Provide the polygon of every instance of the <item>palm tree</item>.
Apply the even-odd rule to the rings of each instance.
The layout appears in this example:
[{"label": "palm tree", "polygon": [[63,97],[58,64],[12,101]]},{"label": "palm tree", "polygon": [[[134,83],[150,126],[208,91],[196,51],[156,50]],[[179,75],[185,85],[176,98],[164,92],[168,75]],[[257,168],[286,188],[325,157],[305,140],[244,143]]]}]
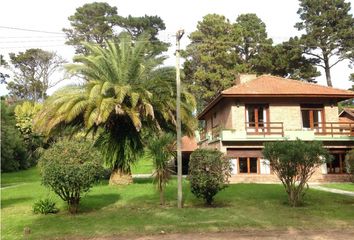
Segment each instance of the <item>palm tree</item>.
[{"label": "palm tree", "polygon": [[[68,71],[85,79],[83,84],[65,87],[55,93],[47,99],[42,110],[35,120],[37,128],[48,135],[52,135],[63,129],[70,129],[74,132],[84,129],[88,133],[93,133],[96,137],[95,145],[101,149],[106,165],[112,169],[110,183],[115,184],[117,179],[124,175],[131,176],[130,167],[143,152],[144,145],[142,136],[144,132],[165,130],[170,131],[174,129],[175,121],[175,87],[173,73],[175,69],[167,68],[158,68],[164,59],[152,55],[150,45],[146,37],[140,38],[134,43],[129,35],[123,33],[118,42],[108,41],[104,47],[92,44],[84,44],[90,52],[89,56],[80,55],[73,57],[76,63],[68,66]],[[182,113],[182,119],[185,132],[191,134],[195,124],[192,112],[195,107],[195,99],[186,91],[183,96]]]},{"label": "palm tree", "polygon": [[153,174],[157,188],[160,194],[160,204],[164,206],[164,193],[165,187],[169,180],[172,172],[170,168],[169,162],[175,155],[175,136],[169,133],[165,133],[155,137],[148,143],[148,152],[153,160],[155,170]]}]

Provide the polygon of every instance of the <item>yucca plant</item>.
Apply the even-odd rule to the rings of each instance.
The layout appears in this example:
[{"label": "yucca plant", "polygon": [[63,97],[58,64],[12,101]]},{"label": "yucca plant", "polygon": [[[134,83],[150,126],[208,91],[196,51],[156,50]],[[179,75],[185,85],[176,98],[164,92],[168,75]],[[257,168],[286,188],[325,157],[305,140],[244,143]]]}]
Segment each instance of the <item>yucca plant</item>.
[{"label": "yucca plant", "polygon": [[[69,128],[74,132],[84,129],[88,133],[96,134],[96,145],[101,149],[106,165],[113,169],[109,183],[113,184],[118,181],[122,175],[131,175],[130,166],[142,154],[144,147],[142,133],[148,129],[158,132],[162,129],[170,130],[175,128],[175,97],[174,68],[158,68],[164,59],[151,55],[151,47],[147,37],[143,36],[134,42],[128,34],[122,34],[117,42],[107,41],[106,47],[90,44],[85,44],[86,48],[90,51],[90,55],[79,55],[74,58],[75,63],[67,67],[70,73],[83,77],[84,82],[79,85],[65,87],[55,93],[46,101],[42,110],[36,117],[36,127],[48,135],[55,134]],[[192,112],[195,107],[195,101],[192,95],[184,92],[182,99],[182,107],[181,114],[185,133],[191,133],[195,124]]]},{"label": "yucca plant", "polygon": [[168,133],[164,133],[158,136],[157,136],[150,140],[148,146],[148,150],[149,154],[153,160],[154,168],[153,177],[154,175],[154,181],[156,185],[160,195],[160,205],[164,205],[165,201],[164,196],[164,191],[167,184],[170,178],[172,171],[170,167],[170,162],[175,156],[175,141],[176,139],[174,135]]}]

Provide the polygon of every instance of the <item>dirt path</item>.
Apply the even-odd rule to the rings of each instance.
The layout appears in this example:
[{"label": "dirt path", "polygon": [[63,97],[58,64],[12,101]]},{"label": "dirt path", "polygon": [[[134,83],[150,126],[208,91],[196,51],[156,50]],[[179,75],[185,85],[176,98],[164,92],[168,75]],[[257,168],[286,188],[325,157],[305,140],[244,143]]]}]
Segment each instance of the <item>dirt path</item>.
[{"label": "dirt path", "polygon": [[294,240],[292,239],[301,240],[335,240],[339,239],[344,240],[354,240],[354,230],[347,230],[325,231],[327,230],[319,231],[313,231],[309,230],[303,231],[299,230],[277,231],[271,230],[269,231],[266,230],[262,231],[240,231],[230,232],[208,233],[190,233],[166,234],[160,233],[159,235],[143,236],[121,236],[98,238],[89,238],[85,240],[155,240],[231,240],[235,239],[242,240],[274,240],[279,239]]}]

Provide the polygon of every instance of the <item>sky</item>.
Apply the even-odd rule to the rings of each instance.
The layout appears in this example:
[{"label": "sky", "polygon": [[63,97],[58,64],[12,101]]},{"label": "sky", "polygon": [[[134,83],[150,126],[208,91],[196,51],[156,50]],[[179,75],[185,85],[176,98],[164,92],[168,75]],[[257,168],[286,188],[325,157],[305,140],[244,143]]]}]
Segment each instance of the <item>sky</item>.
[{"label": "sky", "polygon": [[[166,0],[117,0],[113,1],[104,1],[112,6],[116,6],[120,16],[133,16],[156,15],[162,18],[166,26],[166,30],[161,32],[159,36],[161,40],[171,42],[171,47],[166,54],[170,57],[165,61],[165,65],[174,65],[175,61],[174,53],[175,49],[175,34],[177,30],[184,29],[186,33],[181,42],[181,49],[185,48],[189,42],[188,35],[195,30],[198,22],[207,14],[213,13],[225,15],[231,22],[235,21],[238,15],[246,13],[254,13],[266,23],[268,36],[273,39],[274,43],[280,43],[300,34],[293,26],[300,20],[297,12],[299,5],[297,0],[180,0],[176,1]],[[8,53],[16,53],[31,48],[40,48],[50,51],[54,51],[70,62],[74,54],[73,47],[65,45],[65,34],[62,34],[62,28],[69,28],[70,24],[67,18],[75,13],[76,8],[94,1],[74,0],[2,0],[0,4],[0,53],[8,59]],[[348,60],[335,66],[331,71],[333,86],[337,88],[348,89],[352,84],[347,78],[354,70],[348,67]],[[16,30],[2,27],[30,29],[51,32],[53,33],[42,33]],[[323,71],[322,76],[316,79],[320,85],[326,85]],[[6,85],[0,84],[0,95],[6,94]],[[49,94],[62,85],[67,84],[67,81],[50,90]],[[351,13],[353,14],[354,0],[350,0],[352,7]]]}]

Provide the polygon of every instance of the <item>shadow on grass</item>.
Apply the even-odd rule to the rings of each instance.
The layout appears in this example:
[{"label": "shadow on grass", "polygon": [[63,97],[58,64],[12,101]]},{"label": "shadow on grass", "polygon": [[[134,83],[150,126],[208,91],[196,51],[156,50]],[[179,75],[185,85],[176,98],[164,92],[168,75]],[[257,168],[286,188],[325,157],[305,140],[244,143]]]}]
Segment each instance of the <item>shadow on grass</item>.
[{"label": "shadow on grass", "polygon": [[5,199],[1,199],[1,209],[9,207],[12,205],[16,205],[21,203],[24,202],[25,202],[31,199],[32,198],[26,197],[22,197],[18,198],[13,198]]},{"label": "shadow on grass", "polygon": [[89,195],[85,196],[81,201],[80,211],[83,212],[89,212],[99,210],[105,207],[113,204],[120,200],[120,195],[118,194],[109,193],[109,194]]},{"label": "shadow on grass", "polygon": [[149,177],[143,177],[139,178],[134,178],[133,181],[134,184],[140,184],[153,183],[154,179],[153,181],[153,178]]}]

